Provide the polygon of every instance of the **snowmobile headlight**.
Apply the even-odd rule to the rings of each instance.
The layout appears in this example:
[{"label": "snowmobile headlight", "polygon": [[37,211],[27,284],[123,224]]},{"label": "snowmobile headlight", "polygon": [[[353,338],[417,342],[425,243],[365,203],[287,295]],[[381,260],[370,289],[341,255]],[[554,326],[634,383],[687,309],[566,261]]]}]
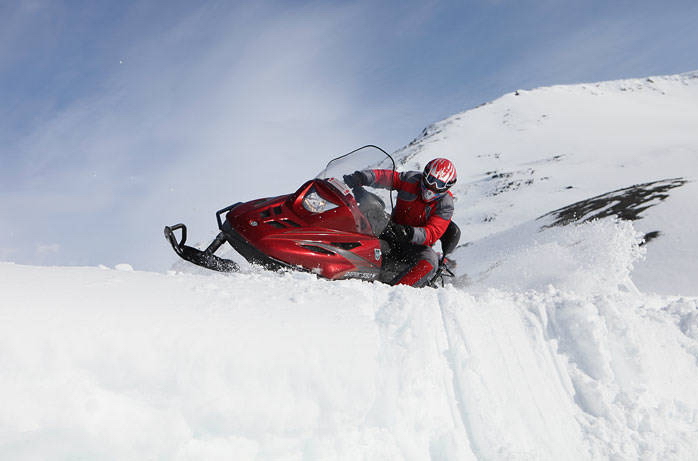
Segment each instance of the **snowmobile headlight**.
[{"label": "snowmobile headlight", "polygon": [[338,207],[339,206],[319,196],[318,192],[311,190],[305,197],[302,202],[304,208],[308,211],[312,213],[322,213]]}]

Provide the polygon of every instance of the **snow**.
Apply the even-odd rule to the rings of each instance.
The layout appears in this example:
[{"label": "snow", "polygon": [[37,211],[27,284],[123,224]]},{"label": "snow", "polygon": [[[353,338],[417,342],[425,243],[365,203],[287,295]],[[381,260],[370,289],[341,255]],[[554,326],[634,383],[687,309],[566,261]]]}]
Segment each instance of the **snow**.
[{"label": "snow", "polygon": [[[179,262],[167,273],[142,272],[125,263],[110,267],[36,267],[0,262],[0,459],[351,460],[562,460],[692,460],[698,452],[698,314],[696,246],[691,234],[698,215],[694,201],[698,135],[688,128],[698,122],[698,74],[521,91],[438,123],[397,155],[406,167],[417,167],[437,153],[454,158],[459,169],[456,219],[468,244],[456,249],[457,278],[447,287],[417,289],[357,281],[328,282],[306,273],[271,273],[247,267],[240,273],[223,275],[199,271]],[[634,185],[681,177],[689,181],[666,191],[667,197],[636,206],[642,218],[631,222],[610,217],[555,226],[554,209]],[[647,233],[658,230],[660,236],[642,244]]]},{"label": "snow", "polygon": [[[529,459],[689,459],[698,449],[696,422],[698,415],[698,299],[647,295],[633,289],[628,264],[639,252],[631,225],[589,223],[558,237],[563,243],[595,233],[604,233],[611,244],[591,255],[585,268],[529,278],[532,284],[583,287],[577,292],[553,287],[511,291],[494,288],[472,292],[457,286],[421,290],[355,281],[327,282],[304,273],[245,273],[230,275],[161,274],[103,268],[46,268],[0,263],[0,330],[0,395],[4,396],[0,418],[0,453],[3,459],[80,458],[97,459]],[[540,253],[523,251],[515,258],[536,261]],[[591,246],[559,251],[564,266],[568,251],[594,251]],[[608,247],[616,248],[617,256],[607,256]],[[498,267],[502,281],[507,270]]]}]

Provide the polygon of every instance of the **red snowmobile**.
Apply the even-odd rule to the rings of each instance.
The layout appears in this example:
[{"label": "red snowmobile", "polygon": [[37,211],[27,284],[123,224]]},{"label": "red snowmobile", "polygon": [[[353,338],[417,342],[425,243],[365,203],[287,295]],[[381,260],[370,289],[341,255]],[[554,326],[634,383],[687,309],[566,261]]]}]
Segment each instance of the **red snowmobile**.
[{"label": "red snowmobile", "polygon": [[[215,212],[220,232],[205,251],[186,245],[187,229],[183,223],[164,227],[165,236],[180,257],[194,264],[217,271],[230,272],[240,270],[237,263],[214,254],[226,241],[249,262],[273,270],[287,268],[312,272],[322,277],[333,280],[354,278],[389,282],[401,269],[399,261],[392,261],[388,265],[390,247],[380,236],[390,224],[390,216],[386,209],[385,202],[393,203],[390,191],[369,192],[362,187],[349,188],[342,180],[344,175],[362,169],[395,169],[395,162],[389,154],[377,146],[367,145],[332,160],[318,176],[308,181],[292,194],[234,204]],[[445,276],[453,276],[445,258],[457,245],[460,235],[458,227],[452,222],[441,240],[443,255],[440,266],[431,282],[432,286]],[[174,234],[181,230],[180,239]]]}]

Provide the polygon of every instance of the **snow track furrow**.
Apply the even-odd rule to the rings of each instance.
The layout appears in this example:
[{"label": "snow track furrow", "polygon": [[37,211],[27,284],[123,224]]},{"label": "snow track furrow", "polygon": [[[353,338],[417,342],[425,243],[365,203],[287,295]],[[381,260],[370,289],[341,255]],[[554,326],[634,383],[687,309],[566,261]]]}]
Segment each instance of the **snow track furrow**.
[{"label": "snow track furrow", "polygon": [[[458,328],[455,318],[447,313],[448,308],[444,296],[439,296],[439,308],[441,316],[442,325],[447,341],[447,349],[444,353],[449,369],[451,376],[451,382],[453,397],[453,406],[465,433],[471,450],[476,458],[480,459],[479,451],[467,414],[467,408],[466,403],[463,399],[464,391],[463,387],[460,382],[461,370],[461,365],[456,362],[458,356],[462,361],[467,359],[461,356],[467,354],[467,346],[465,342],[462,330],[459,335],[452,330]],[[464,351],[459,354],[456,349],[460,347]]]}]

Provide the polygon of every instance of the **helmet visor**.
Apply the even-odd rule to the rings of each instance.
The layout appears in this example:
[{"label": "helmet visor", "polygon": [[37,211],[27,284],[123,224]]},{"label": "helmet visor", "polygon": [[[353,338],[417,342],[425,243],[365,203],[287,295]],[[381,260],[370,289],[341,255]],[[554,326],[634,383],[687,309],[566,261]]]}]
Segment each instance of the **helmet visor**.
[{"label": "helmet visor", "polygon": [[442,193],[448,190],[453,183],[448,183],[438,178],[431,174],[424,174],[423,177],[423,183],[425,187],[437,193]]},{"label": "helmet visor", "polygon": [[428,202],[438,199],[445,195],[446,191],[441,192],[437,192],[432,189],[428,187],[424,181],[422,181],[421,188],[421,194],[423,199]]}]

